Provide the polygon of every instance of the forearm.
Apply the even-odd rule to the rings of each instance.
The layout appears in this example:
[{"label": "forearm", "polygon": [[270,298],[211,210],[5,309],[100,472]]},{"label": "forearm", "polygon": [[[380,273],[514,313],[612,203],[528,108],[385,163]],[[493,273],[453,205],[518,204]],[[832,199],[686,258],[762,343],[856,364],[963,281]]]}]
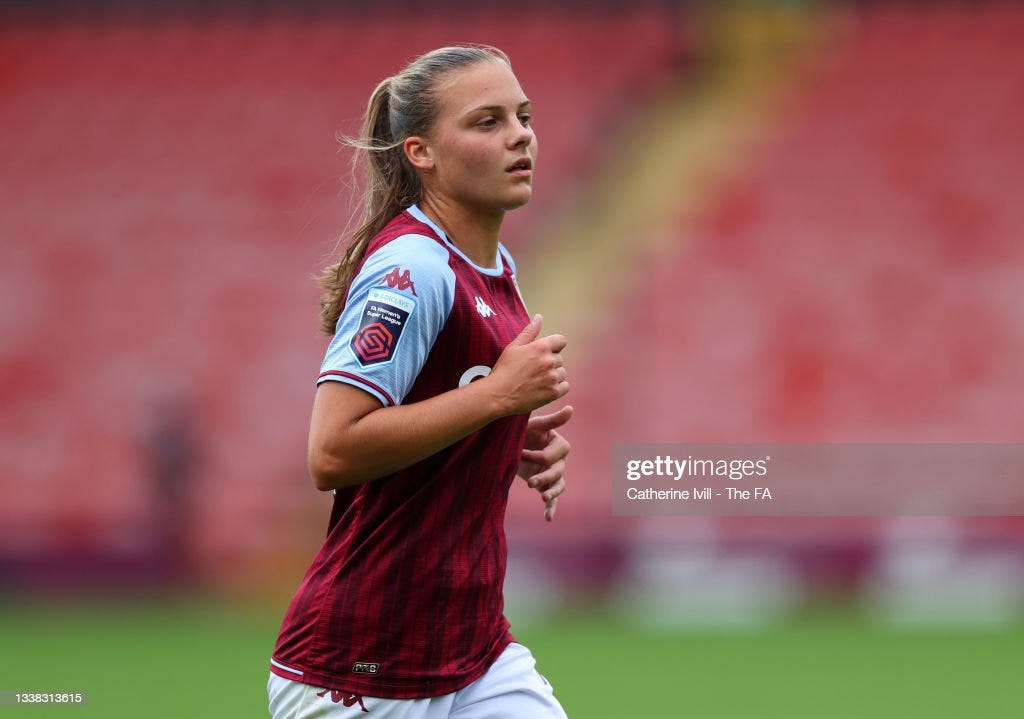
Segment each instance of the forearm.
[{"label": "forearm", "polygon": [[488,376],[417,403],[384,408],[369,393],[344,383],[334,382],[323,383],[318,390],[314,404],[308,451],[310,473],[317,487],[323,491],[355,485],[382,477],[431,456],[503,416],[528,412],[562,397],[569,388],[560,354],[565,345],[565,338],[556,334],[537,340],[542,318],[538,314],[503,351]]},{"label": "forearm", "polygon": [[339,432],[334,432],[319,438],[310,437],[310,468],[318,488],[324,491],[359,484],[379,478],[429,457],[508,413],[508,404],[492,384],[485,378],[425,400],[407,405],[380,408],[352,421]]}]

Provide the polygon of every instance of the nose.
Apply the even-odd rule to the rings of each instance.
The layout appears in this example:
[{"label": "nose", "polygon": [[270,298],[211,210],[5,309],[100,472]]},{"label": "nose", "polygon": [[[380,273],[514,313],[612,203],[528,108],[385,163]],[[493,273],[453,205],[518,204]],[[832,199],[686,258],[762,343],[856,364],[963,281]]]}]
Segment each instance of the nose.
[{"label": "nose", "polygon": [[528,146],[533,141],[535,134],[531,126],[525,125],[517,119],[512,125],[512,129],[510,133],[510,148],[515,149]]}]

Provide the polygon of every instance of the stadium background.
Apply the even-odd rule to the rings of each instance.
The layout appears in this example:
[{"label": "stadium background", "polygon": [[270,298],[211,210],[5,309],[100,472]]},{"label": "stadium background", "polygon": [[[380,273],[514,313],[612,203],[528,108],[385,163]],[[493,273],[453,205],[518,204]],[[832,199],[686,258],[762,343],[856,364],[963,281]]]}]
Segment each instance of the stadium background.
[{"label": "stadium background", "polygon": [[1024,224],[1024,6],[1018,3],[605,3],[259,3],[12,3],[0,10],[0,308],[0,690],[89,691],[89,705],[78,708],[0,707],[0,716],[262,716],[268,657],[285,605],[322,537],[330,502],[305,477],[304,446],[315,373],[323,353],[312,281],[350,215],[351,176],[334,134],[354,132],[372,85],[421,51],[453,41],[491,42],[507,50],[534,108],[541,151],[534,202],[508,218],[506,243],[516,253],[529,306],[568,337],[573,402],[571,484],[550,527],[534,494],[517,485],[510,500],[509,616],[573,717],[704,717],[1019,716],[1024,658],[1024,524],[1020,518],[629,519],[611,517],[609,471],[612,441],[1018,441],[1024,415],[1024,265],[1020,229]]}]

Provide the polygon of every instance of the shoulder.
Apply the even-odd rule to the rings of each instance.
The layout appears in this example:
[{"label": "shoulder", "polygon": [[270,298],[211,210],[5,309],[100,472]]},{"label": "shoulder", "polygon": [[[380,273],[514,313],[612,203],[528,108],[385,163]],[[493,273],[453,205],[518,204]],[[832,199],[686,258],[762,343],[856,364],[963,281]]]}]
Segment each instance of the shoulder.
[{"label": "shoulder", "polygon": [[415,295],[417,286],[429,286],[437,288],[454,287],[455,275],[450,266],[448,250],[435,239],[425,235],[409,233],[396,236],[369,248],[367,255],[359,272],[359,276],[374,283],[386,283],[390,288],[403,290],[410,289]]}]

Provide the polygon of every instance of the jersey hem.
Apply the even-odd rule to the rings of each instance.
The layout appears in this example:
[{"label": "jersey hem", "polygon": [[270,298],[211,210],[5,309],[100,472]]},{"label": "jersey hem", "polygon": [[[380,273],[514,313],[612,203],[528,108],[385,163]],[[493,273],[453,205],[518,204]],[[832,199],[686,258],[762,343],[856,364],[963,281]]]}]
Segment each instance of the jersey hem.
[{"label": "jersey hem", "polygon": [[269,668],[271,672],[282,678],[322,688],[376,698],[401,700],[431,698],[446,695],[462,689],[482,677],[509,645],[514,642],[514,638],[506,631],[505,636],[497,643],[477,670],[466,675],[443,682],[433,682],[425,691],[423,679],[410,679],[402,682],[364,681],[350,677],[340,678],[329,673],[305,668],[297,669],[302,672],[301,676],[289,672],[279,667],[280,662],[272,658]]}]

